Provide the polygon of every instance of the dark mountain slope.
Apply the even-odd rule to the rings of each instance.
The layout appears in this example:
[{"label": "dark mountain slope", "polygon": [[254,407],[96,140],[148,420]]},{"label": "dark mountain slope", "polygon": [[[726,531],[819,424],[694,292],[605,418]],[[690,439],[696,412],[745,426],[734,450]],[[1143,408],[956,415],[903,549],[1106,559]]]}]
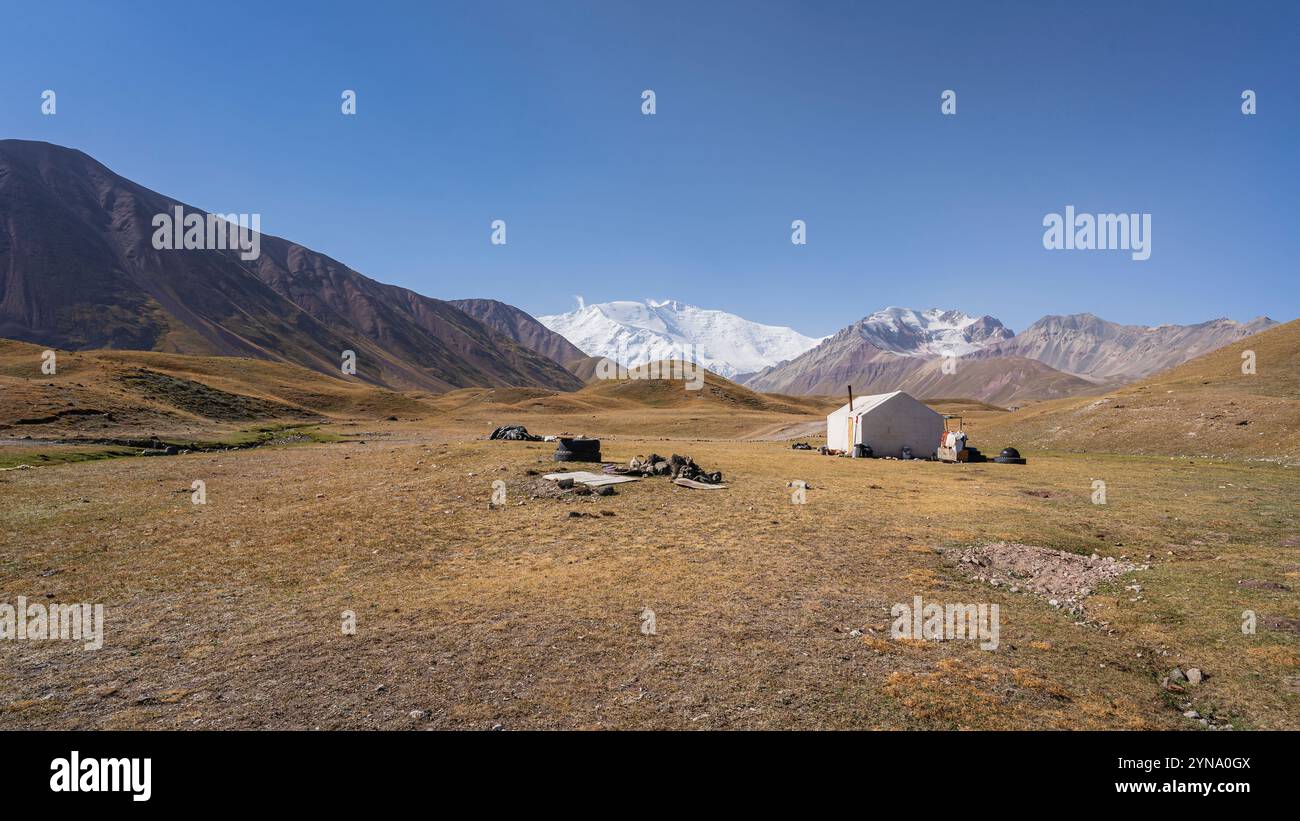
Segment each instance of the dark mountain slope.
[{"label": "dark mountain slope", "polygon": [[494,330],[446,302],[371,280],[333,259],[278,237],[261,235],[261,257],[246,262],[237,250],[157,250],[152,247],[153,217],[181,203],[122,178],[82,152],[39,142],[0,140],[0,336],[64,348],[122,348],[195,354],[248,356],[302,365],[322,372],[338,374],[343,350],[357,352],[357,379],[386,386],[440,391],[453,387],[521,385],[575,390],[581,383],[558,364]]},{"label": "dark mountain slope", "polygon": [[506,335],[528,348],[566,366],[576,361],[586,359],[587,355],[562,336],[552,331],[529,314],[513,306],[491,299],[450,300],[454,306],[497,331]]}]

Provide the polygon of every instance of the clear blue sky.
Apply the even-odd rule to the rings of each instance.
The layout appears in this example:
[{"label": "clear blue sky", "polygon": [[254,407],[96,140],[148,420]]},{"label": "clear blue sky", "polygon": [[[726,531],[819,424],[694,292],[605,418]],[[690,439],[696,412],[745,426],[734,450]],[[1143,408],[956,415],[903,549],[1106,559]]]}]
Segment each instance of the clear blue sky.
[{"label": "clear blue sky", "polygon": [[[204,209],[261,213],[263,229],[332,255],[371,277],[442,298],[495,297],[537,314],[567,310],[575,293],[591,301],[669,297],[823,335],[887,305],[952,307],[996,316],[1018,331],[1043,314],[1089,311],[1116,321],[1144,324],[1300,314],[1300,3],[857,2],[67,3],[6,3],[0,57],[0,136],[44,140],[82,149],[124,176]],[[1042,217],[1071,203],[1082,211],[1152,213],[1152,257],[1136,263],[1126,253],[1046,251],[1042,246]],[[507,219],[508,245],[489,244],[489,222]],[[1240,114],[1240,93],[1249,87],[1258,93],[1258,115]],[[340,114],[341,90],[358,91],[358,116]],[[809,244],[790,244],[790,221],[807,220]],[[956,118],[938,112],[943,89],[959,94]],[[58,114],[40,115],[40,92],[57,91]],[[657,92],[657,115],[642,116],[640,93]]]}]

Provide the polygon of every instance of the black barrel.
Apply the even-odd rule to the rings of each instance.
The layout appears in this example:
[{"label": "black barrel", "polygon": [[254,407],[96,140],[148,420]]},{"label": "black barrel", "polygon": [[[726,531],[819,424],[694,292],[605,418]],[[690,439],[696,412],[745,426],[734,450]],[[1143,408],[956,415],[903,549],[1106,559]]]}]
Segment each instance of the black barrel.
[{"label": "black barrel", "polygon": [[553,456],[553,461],[566,462],[601,462],[601,457],[600,447],[601,443],[599,439],[567,437],[559,437],[557,448]]}]

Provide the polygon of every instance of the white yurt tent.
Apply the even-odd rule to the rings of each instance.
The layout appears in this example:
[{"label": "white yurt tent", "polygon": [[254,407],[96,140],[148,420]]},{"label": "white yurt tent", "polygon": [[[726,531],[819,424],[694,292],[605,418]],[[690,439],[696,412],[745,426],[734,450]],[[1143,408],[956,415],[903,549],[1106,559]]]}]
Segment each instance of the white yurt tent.
[{"label": "white yurt tent", "polygon": [[899,458],[905,445],[915,458],[927,458],[935,452],[943,432],[943,416],[903,391],[896,391],[891,393],[862,396],[853,399],[852,408],[847,404],[827,416],[827,447],[832,450],[849,451],[857,444],[867,444],[877,457],[890,456]]}]

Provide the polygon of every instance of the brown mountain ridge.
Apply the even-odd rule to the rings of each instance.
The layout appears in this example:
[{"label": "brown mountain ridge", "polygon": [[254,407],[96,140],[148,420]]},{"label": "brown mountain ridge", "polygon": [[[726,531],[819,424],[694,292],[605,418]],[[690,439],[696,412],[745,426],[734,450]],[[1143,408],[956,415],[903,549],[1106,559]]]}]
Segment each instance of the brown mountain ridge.
[{"label": "brown mountain ridge", "polygon": [[[457,387],[520,385],[569,390],[581,387],[581,381],[558,364],[446,302],[372,280],[329,257],[277,236],[261,235],[261,256],[246,262],[237,250],[156,250],[152,243],[154,216],[184,204],[125,179],[82,152],[42,142],[4,140],[0,142],[0,336],[67,349],[120,348],[203,355],[243,356],[295,364],[325,373],[339,374],[344,350],[356,351],[358,381],[390,387],[441,391]],[[205,213],[185,205],[186,213]]]}]

